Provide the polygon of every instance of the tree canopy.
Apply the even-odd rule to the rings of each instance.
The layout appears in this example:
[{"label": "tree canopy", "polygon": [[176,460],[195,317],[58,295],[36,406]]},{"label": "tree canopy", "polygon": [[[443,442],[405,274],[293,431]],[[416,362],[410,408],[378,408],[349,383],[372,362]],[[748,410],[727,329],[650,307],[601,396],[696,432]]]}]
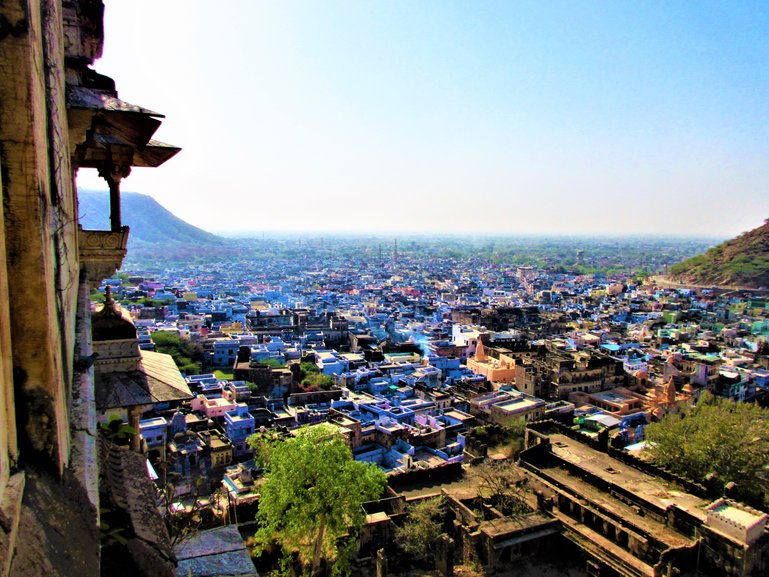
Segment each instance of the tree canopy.
[{"label": "tree canopy", "polygon": [[259,527],[255,537],[258,550],[277,542],[287,554],[298,552],[300,561],[306,566],[311,563],[313,575],[317,573],[322,557],[330,563],[334,573],[344,573],[347,549],[340,545],[341,537],[347,534],[350,538],[345,540],[350,549],[356,544],[357,533],[366,518],[361,504],[381,496],[386,483],[386,474],[373,464],[355,461],[350,450],[338,429],[329,424],[299,428],[294,436],[284,439],[254,435],[248,442],[257,452],[257,458],[265,466],[265,479],[260,488],[259,508],[256,517]]},{"label": "tree canopy", "polygon": [[515,459],[525,447],[526,420],[523,417],[512,420],[507,426],[503,425],[492,423],[476,427],[470,435],[479,441],[494,449],[495,452],[502,452]]},{"label": "tree canopy", "polygon": [[747,403],[738,403],[715,397],[705,391],[696,406],[687,408],[679,414],[670,414],[659,422],[651,424],[646,430],[647,440],[651,443],[650,452],[655,462],[679,474],[700,482],[711,473],[715,473],[721,487],[730,482],[737,483],[737,496],[757,505],[767,497],[767,464],[769,460],[769,410]]},{"label": "tree canopy", "polygon": [[307,391],[330,390],[334,383],[334,379],[327,375],[322,374],[314,363],[306,362],[300,363],[300,384],[303,389]]},{"label": "tree canopy", "polygon": [[202,347],[199,343],[194,343],[187,339],[181,338],[178,334],[162,331],[156,331],[151,334],[151,338],[158,352],[169,354],[175,362],[179,370],[189,375],[200,374],[204,355]]}]

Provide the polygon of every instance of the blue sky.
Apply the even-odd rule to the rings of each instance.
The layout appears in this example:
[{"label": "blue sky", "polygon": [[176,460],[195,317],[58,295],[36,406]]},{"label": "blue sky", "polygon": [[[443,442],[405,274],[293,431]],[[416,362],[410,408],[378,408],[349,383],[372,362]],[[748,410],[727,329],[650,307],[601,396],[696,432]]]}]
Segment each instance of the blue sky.
[{"label": "blue sky", "polygon": [[[769,214],[769,2],[543,2],[255,1],[208,3],[193,1],[106,0],[104,54],[94,68],[115,78],[121,98],[167,115],[156,136],[184,150],[160,169],[135,169],[122,188],[149,194],[183,219],[208,230],[380,232],[406,233],[679,234],[730,236],[759,225]],[[86,188],[105,187],[91,171],[81,171],[77,183]]]}]

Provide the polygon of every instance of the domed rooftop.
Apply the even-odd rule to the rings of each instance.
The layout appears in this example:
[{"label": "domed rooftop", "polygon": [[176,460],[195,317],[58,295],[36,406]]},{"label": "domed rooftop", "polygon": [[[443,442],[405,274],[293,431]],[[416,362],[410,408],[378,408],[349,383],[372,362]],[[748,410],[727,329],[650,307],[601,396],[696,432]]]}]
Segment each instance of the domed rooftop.
[{"label": "domed rooftop", "polygon": [[91,321],[93,341],[107,341],[118,340],[137,339],[137,334],[135,326],[129,314],[120,307],[121,306],[112,299],[111,287],[108,285],[106,289],[104,306],[92,315]]}]

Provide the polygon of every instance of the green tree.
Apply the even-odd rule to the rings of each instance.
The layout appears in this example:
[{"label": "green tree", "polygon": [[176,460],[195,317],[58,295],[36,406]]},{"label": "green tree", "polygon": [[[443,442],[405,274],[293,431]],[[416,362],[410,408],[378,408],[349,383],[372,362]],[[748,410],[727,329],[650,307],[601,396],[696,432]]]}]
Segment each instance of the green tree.
[{"label": "green tree", "polygon": [[693,480],[701,482],[708,474],[715,473],[720,487],[730,482],[736,482],[738,496],[755,504],[765,499],[768,487],[766,466],[769,461],[769,410],[747,403],[737,403],[724,399],[714,397],[706,391],[701,396],[696,406],[684,409],[681,413],[668,415],[659,422],[651,424],[647,429],[646,436],[650,444],[650,453],[656,463]]},{"label": "green tree", "polygon": [[182,339],[178,334],[162,331],[156,331],[151,334],[151,338],[158,352],[170,354],[180,371],[184,372],[188,375],[200,374],[204,355],[202,346],[198,343],[194,343],[187,339]]},{"label": "green tree", "polygon": [[334,384],[334,379],[330,376],[322,374],[315,364],[307,362],[302,362],[300,365],[300,385],[306,390],[330,390]]},{"label": "green tree", "polygon": [[308,374],[318,374],[320,371],[314,363],[308,362],[301,362],[299,366],[300,366],[300,374],[301,378],[305,378]]},{"label": "green tree", "polygon": [[[354,548],[358,531],[366,518],[361,504],[380,496],[386,484],[386,474],[373,464],[355,461],[340,432],[332,426],[326,424],[300,428],[293,437],[283,440],[253,437],[248,441],[258,453],[257,458],[265,465],[265,479],[260,488],[259,508],[256,516],[259,528],[255,536],[258,551],[277,542],[287,554],[298,552],[300,561],[306,566],[311,563],[311,575],[317,575],[322,557],[333,563],[333,572],[339,575],[349,570],[345,561]],[[340,544],[343,535],[348,535],[345,546]]]},{"label": "green tree", "polygon": [[100,292],[96,289],[92,289],[89,296],[90,300],[95,303],[104,303],[105,299],[105,294]]},{"label": "green tree", "polygon": [[446,508],[446,502],[443,496],[418,501],[411,505],[405,520],[402,525],[395,530],[395,539],[398,547],[418,561],[429,561],[435,555],[435,547],[442,532],[443,524]]},{"label": "green tree", "polygon": [[255,451],[254,459],[256,463],[261,466],[265,466],[270,461],[274,447],[279,445],[280,442],[284,440],[284,436],[274,428],[270,428],[263,431],[259,431],[249,437],[247,441],[250,448]]}]

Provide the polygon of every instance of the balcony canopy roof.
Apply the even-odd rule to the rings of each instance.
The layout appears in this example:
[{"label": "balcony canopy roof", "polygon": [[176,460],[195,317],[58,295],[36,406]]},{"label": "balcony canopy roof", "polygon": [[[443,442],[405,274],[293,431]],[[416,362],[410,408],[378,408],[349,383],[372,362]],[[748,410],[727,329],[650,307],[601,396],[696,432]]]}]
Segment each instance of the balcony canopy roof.
[{"label": "balcony canopy roof", "polygon": [[[162,164],[179,152],[180,148],[152,139],[161,122],[162,114],[121,100],[115,91],[81,86],[67,85],[66,95],[70,126],[70,132],[76,152],[77,167],[103,168],[105,164],[115,160],[115,151],[120,151],[121,157],[129,166],[156,167]],[[78,136],[86,134],[85,140],[78,141]]]}]

